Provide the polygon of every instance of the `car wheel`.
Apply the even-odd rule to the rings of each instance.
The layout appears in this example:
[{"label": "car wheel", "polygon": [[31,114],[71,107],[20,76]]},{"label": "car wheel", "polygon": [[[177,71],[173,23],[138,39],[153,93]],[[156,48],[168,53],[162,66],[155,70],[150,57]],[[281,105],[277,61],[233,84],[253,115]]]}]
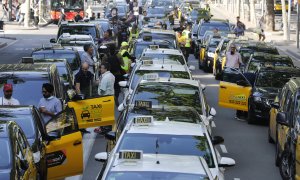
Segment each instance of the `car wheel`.
[{"label": "car wheel", "polygon": [[268,142],[274,144],[274,141],[271,136],[270,131],[270,125],[268,128]]},{"label": "car wheel", "polygon": [[199,69],[202,69],[203,68],[200,60],[198,62]]},{"label": "car wheel", "polygon": [[283,180],[294,180],[293,175],[293,157],[292,159],[291,154],[288,150],[284,150],[281,156],[279,164],[279,169],[281,176]]}]

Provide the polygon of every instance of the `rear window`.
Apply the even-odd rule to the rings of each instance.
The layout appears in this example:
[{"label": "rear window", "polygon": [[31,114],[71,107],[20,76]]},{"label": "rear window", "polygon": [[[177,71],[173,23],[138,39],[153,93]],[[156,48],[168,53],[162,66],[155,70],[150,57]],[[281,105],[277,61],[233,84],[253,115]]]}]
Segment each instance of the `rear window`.
[{"label": "rear window", "polygon": [[61,53],[43,53],[39,52],[37,53],[33,53],[32,56],[34,60],[53,59],[66,59],[70,65],[70,66],[73,72],[79,68],[80,64],[78,61],[77,57],[74,51],[74,53],[67,52],[65,53],[59,52]]}]

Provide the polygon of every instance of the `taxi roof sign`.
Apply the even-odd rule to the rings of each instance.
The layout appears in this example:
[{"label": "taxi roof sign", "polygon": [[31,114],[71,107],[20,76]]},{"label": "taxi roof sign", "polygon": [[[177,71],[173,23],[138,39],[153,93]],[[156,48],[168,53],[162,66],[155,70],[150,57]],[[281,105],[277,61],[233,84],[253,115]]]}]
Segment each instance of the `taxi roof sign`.
[{"label": "taxi roof sign", "polygon": [[119,153],[119,159],[121,159],[125,161],[129,161],[134,162],[142,160],[143,155],[143,151],[139,150],[120,150]]},{"label": "taxi roof sign", "polygon": [[236,38],[236,35],[234,34],[228,34],[227,37],[230,38]]},{"label": "taxi roof sign", "polygon": [[133,124],[137,126],[148,126],[152,124],[154,120],[153,116],[136,116],[133,120]]},{"label": "taxi roof sign", "polygon": [[157,50],[159,47],[159,45],[149,45],[149,48],[152,50]]},{"label": "taxi roof sign", "polygon": [[159,74],[157,73],[147,73],[149,74],[144,74],[143,76],[143,80],[151,81],[155,81],[155,80],[159,79]]},{"label": "taxi roof sign", "polygon": [[151,109],[152,107],[152,101],[137,100],[136,100],[134,104],[135,109],[136,108],[140,108]]},{"label": "taxi roof sign", "polygon": [[148,60],[143,60],[142,63],[144,65],[153,65],[153,60],[151,59],[146,59]]}]

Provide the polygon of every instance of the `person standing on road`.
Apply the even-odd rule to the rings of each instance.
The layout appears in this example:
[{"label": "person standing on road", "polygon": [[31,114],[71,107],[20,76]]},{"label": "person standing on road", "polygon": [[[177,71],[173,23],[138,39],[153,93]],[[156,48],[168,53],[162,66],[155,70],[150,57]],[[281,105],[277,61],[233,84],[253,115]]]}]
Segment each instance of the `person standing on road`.
[{"label": "person standing on road", "polygon": [[230,48],[232,49],[230,51],[226,53],[226,62],[225,67],[234,68],[238,69],[242,65],[243,65],[242,59],[240,53],[236,52],[236,47],[233,43]]},{"label": "person standing on road", "polygon": [[242,23],[238,23],[237,26],[236,28],[235,26],[234,32],[237,37],[245,35],[244,34],[244,32],[245,30]]},{"label": "person standing on road", "polygon": [[62,103],[59,99],[54,96],[53,97],[54,88],[52,84],[48,83],[44,83],[42,87],[42,90],[43,98],[41,98],[40,103],[39,101],[38,107],[42,117],[45,124],[52,118],[57,114],[62,111]]},{"label": "person standing on road", "polygon": [[258,28],[259,41],[264,41],[265,39],[265,34],[264,30],[265,20],[264,16],[262,16],[259,22],[259,30]]},{"label": "person standing on road", "polygon": [[83,61],[80,63],[84,64],[82,63],[87,63],[89,66],[89,71],[92,73],[94,73],[94,65],[95,63],[93,59],[94,49],[92,45],[93,44],[85,44],[83,47],[84,51],[85,51],[82,55],[81,61]]},{"label": "person standing on road", "polygon": [[[100,67],[101,76],[99,85],[98,90],[98,94],[101,96],[110,96],[110,95],[114,96],[115,92],[114,93],[115,77],[110,71],[110,64],[106,62],[101,64]],[[99,128],[97,128],[93,131],[99,133],[104,133],[108,132],[112,130],[112,126],[102,126]]]},{"label": "person standing on road", "polygon": [[3,89],[3,91],[4,97],[0,97],[0,103],[1,103],[0,105],[20,105],[19,101],[16,99],[12,97],[13,89],[13,88],[12,84],[4,84]]},{"label": "person standing on road", "polygon": [[238,16],[236,17],[237,21],[236,26],[238,26],[240,24],[243,29],[246,30],[246,27],[244,23],[240,21],[240,17]]},{"label": "person standing on road", "polygon": [[25,2],[21,4],[20,7],[20,11],[19,9],[20,13],[20,16],[18,24],[21,25],[21,24],[24,20],[25,15],[27,8],[26,7],[26,3]]},{"label": "person standing on road", "polygon": [[121,66],[122,69],[127,73],[129,73],[131,65],[131,64],[134,58],[129,54],[128,50],[129,44],[127,42],[123,42],[121,43],[120,54],[121,56],[123,61],[121,62],[123,62]]},{"label": "person standing on road", "polygon": [[91,96],[93,82],[94,76],[89,70],[89,64],[87,63],[83,63],[80,70],[75,76],[75,85],[76,93],[79,94],[84,94],[86,98]]}]

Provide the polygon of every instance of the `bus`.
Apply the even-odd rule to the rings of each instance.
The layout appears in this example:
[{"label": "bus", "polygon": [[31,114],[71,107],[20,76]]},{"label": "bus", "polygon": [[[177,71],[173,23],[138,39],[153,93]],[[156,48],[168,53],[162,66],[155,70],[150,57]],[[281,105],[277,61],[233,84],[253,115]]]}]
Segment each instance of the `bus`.
[{"label": "bus", "polygon": [[65,17],[67,21],[72,21],[78,12],[83,19],[84,17],[84,1],[82,0],[51,0],[51,20],[57,23],[59,21],[61,13],[60,12],[62,7],[64,7],[64,10],[66,17]]}]

